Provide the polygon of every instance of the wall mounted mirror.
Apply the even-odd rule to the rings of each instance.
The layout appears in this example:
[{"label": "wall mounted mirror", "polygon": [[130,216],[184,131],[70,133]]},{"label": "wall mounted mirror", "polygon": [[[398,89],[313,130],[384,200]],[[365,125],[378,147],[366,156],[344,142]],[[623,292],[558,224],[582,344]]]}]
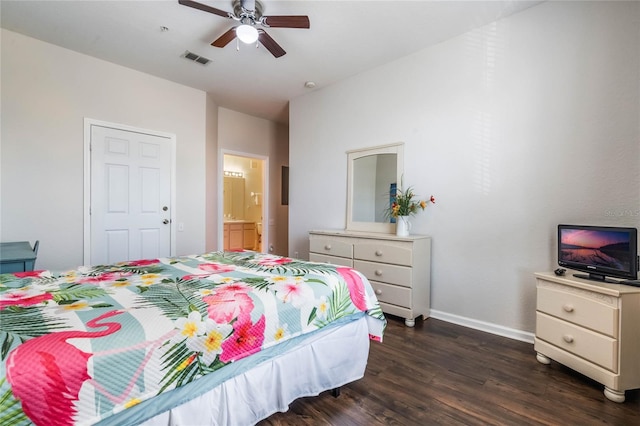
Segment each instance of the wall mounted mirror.
[{"label": "wall mounted mirror", "polygon": [[224,176],[224,199],[223,206],[225,219],[234,219],[241,220],[245,218],[245,178],[234,177]]},{"label": "wall mounted mirror", "polygon": [[403,172],[403,143],[393,144],[349,151],[347,152],[348,162],[347,215],[346,230],[370,232],[393,233],[396,226],[384,214],[389,205],[392,192],[400,181]]}]

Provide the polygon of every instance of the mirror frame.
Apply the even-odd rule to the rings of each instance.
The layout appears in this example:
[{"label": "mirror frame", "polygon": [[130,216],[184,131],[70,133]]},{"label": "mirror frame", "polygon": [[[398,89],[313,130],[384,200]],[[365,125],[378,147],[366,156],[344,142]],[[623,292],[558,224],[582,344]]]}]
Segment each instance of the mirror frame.
[{"label": "mirror frame", "polygon": [[400,184],[404,171],[404,142],[400,142],[392,144],[384,145],[347,151],[348,164],[347,173],[348,177],[347,188],[347,203],[346,226],[346,231],[353,231],[383,233],[395,233],[395,223],[369,222],[360,222],[352,220],[353,214],[353,177],[354,161],[359,158],[380,154],[396,154],[396,174],[397,172],[396,182]]}]

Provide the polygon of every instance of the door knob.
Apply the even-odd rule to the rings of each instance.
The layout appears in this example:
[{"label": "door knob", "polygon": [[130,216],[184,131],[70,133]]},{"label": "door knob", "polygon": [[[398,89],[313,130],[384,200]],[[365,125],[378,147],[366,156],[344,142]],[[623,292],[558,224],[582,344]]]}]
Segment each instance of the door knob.
[{"label": "door knob", "polygon": [[166,225],[167,223],[168,225],[170,221],[167,219],[165,219],[161,222]]}]

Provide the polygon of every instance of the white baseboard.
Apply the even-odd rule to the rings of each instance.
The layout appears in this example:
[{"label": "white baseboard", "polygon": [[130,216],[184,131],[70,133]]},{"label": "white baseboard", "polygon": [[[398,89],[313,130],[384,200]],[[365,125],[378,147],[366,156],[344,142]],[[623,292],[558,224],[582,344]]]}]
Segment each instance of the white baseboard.
[{"label": "white baseboard", "polygon": [[430,317],[452,323],[505,337],[533,344],[534,342],[534,333],[514,329],[490,323],[469,318],[431,309],[430,313]]}]

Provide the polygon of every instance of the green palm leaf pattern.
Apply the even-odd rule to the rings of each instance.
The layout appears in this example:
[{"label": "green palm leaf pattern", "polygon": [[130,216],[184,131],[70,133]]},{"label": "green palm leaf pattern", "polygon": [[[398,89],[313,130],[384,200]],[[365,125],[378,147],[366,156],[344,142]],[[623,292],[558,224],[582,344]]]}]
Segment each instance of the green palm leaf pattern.
[{"label": "green palm leaf pattern", "polygon": [[0,359],[5,360],[10,350],[14,347],[30,338],[36,337],[51,333],[53,330],[68,328],[64,322],[45,314],[37,307],[23,307],[11,306],[0,311],[0,324],[2,324],[2,330],[0,334],[1,347],[0,352]]},{"label": "green palm leaf pattern", "polygon": [[102,297],[108,294],[107,291],[100,287],[92,285],[76,284],[75,283],[67,286],[61,286],[60,290],[51,291],[50,293],[53,297],[53,299],[56,303],[76,301],[78,300]]},{"label": "green palm leaf pattern", "polygon": [[265,255],[254,252],[247,251],[245,252],[214,252],[199,256],[204,260],[248,268],[254,271],[265,272],[282,275],[294,275],[323,274],[329,272],[335,272],[335,265],[320,263],[310,262],[294,259],[287,263],[275,265],[262,265],[257,262]]},{"label": "green palm leaf pattern", "polygon": [[128,273],[139,275],[155,273],[159,273],[165,270],[164,266],[157,264],[153,264],[149,265],[145,265],[141,266],[137,265],[101,265],[93,266],[90,270],[82,275],[89,276],[98,276],[107,273],[115,272]]},{"label": "green palm leaf pattern", "polygon": [[256,289],[264,291],[267,291],[270,286],[272,285],[270,282],[263,278],[244,278],[240,280],[246,284]]},{"label": "green palm leaf pattern", "polygon": [[209,289],[213,283],[197,279],[185,280],[180,278],[174,279],[165,278],[161,282],[148,287],[147,290],[139,294],[137,298],[137,305],[140,307],[149,307],[154,306],[158,308],[167,316],[173,320],[186,316],[193,311],[198,311],[205,316],[207,314],[206,303],[202,299],[198,291],[202,289]]},{"label": "green palm leaf pattern", "polygon": [[322,273],[325,271],[335,271],[335,266],[327,264],[322,265],[320,264],[311,264],[307,262],[299,261],[294,261],[286,264],[273,266],[261,265],[254,265],[254,269],[275,274],[286,275],[305,275],[315,273]]},{"label": "green palm leaf pattern", "polygon": [[223,264],[233,265],[237,265],[246,261],[246,259],[251,258],[255,255],[255,253],[249,252],[227,252],[220,251],[204,254],[197,257],[204,260],[210,262],[215,262]]},{"label": "green palm leaf pattern", "polygon": [[[168,317],[174,320],[186,316],[193,311],[197,311],[206,317],[207,309],[198,291],[202,289],[207,289],[211,288],[211,282],[195,279],[187,280],[179,279],[165,279],[161,282],[151,286],[137,297],[139,307],[145,307],[154,306],[158,308]],[[204,373],[204,369],[199,360],[199,355],[188,349],[183,341],[172,345],[162,357],[162,370],[167,370],[162,379],[163,385],[158,393],[162,392],[172,385],[179,386],[195,379]],[[164,345],[172,344],[168,342]]]},{"label": "green palm leaf pattern", "polygon": [[351,315],[357,312],[351,301],[350,293],[345,283],[341,281],[327,300],[329,306],[326,318],[322,319],[316,317],[317,313],[315,309],[312,312],[311,316],[316,316],[314,319],[310,317],[309,322],[313,321],[315,318],[315,325],[319,327],[323,327],[340,318]]},{"label": "green palm leaf pattern", "polygon": [[162,361],[163,366],[161,370],[168,370],[161,381],[165,383],[161,388],[158,393],[160,393],[167,389],[170,385],[174,383],[178,386],[191,381],[199,376],[198,363],[194,362],[196,355],[185,346],[184,341],[173,345],[163,356]]},{"label": "green palm leaf pattern", "polygon": [[377,305],[374,307],[369,309],[367,312],[370,316],[375,317],[373,318],[383,319],[385,318],[382,310],[380,306],[378,305]]},{"label": "green palm leaf pattern", "polygon": [[157,394],[159,394],[175,383],[176,388],[194,380],[202,375],[212,372],[226,365],[217,358],[209,367],[202,362],[200,353],[194,352],[187,348],[183,341],[173,345],[162,357],[163,370],[167,370],[162,379],[164,384]]},{"label": "green palm leaf pattern", "polygon": [[0,389],[5,389],[0,396],[0,426],[12,426],[31,425],[32,423],[22,411],[20,402],[14,398],[11,389],[6,384],[6,379],[2,378],[0,381]]}]

